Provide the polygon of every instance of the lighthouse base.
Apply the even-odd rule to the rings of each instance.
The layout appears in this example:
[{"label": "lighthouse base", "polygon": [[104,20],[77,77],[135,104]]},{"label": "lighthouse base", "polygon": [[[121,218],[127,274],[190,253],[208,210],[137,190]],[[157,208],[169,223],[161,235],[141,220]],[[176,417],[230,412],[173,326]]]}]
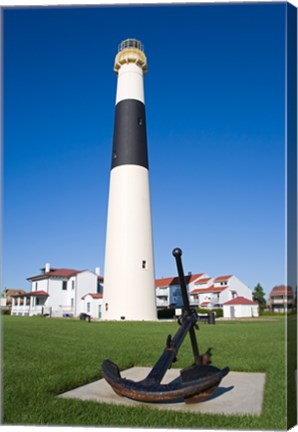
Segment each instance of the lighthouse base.
[{"label": "lighthouse base", "polygon": [[151,321],[157,318],[153,248],[150,199],[149,174],[146,168],[136,165],[122,165],[111,169],[110,186],[105,260],[103,301],[102,310],[102,320],[118,320]]}]

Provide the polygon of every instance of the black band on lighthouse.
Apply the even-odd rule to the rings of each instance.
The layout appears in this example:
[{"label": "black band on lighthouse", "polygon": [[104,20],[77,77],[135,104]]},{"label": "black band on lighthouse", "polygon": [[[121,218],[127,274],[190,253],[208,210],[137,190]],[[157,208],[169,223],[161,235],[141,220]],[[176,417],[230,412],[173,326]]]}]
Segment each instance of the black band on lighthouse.
[{"label": "black band on lighthouse", "polygon": [[116,104],[115,119],[112,160],[111,169],[120,165],[130,164],[139,165],[148,168],[148,157],[146,132],[145,109],[144,104],[140,101],[132,99],[125,99]]}]

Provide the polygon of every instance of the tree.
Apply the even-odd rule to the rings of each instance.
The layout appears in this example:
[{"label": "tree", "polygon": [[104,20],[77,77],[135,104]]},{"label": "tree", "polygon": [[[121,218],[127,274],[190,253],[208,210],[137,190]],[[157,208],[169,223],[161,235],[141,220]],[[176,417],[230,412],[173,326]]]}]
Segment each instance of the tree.
[{"label": "tree", "polygon": [[257,302],[258,302],[260,311],[261,312],[265,309],[266,305],[265,293],[261,285],[258,283],[254,289],[253,294],[253,300]]}]

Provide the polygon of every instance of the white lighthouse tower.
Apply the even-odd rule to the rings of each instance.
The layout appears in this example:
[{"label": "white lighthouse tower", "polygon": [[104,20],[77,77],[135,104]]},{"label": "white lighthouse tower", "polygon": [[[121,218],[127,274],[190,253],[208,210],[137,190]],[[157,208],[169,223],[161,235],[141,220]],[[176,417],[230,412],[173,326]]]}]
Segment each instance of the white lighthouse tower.
[{"label": "white lighthouse tower", "polygon": [[115,115],[114,133],[110,182],[107,225],[104,274],[104,287],[102,311],[102,318],[109,320],[156,320],[155,278],[153,248],[149,180],[144,94],[143,77],[147,70],[147,60],[141,43],[134,39],[127,39],[120,44],[115,60],[114,70],[118,76]]}]

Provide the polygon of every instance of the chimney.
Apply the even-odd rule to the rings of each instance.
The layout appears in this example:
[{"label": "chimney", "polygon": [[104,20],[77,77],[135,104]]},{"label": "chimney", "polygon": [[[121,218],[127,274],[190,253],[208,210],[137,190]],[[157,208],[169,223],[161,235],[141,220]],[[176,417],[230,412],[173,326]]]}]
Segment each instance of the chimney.
[{"label": "chimney", "polygon": [[45,266],[45,273],[51,272],[50,271],[50,263],[46,263]]},{"label": "chimney", "polygon": [[95,270],[96,275],[99,276],[100,276],[100,267],[96,267]]}]

